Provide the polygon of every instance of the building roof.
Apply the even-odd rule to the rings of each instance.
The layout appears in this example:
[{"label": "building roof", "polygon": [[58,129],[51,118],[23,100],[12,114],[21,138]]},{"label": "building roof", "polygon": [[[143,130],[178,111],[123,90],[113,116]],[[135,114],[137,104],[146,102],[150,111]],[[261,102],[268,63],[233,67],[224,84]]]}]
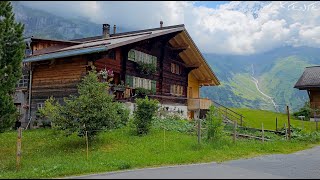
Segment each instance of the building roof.
[{"label": "building roof", "polygon": [[189,67],[198,67],[190,72],[199,80],[199,84],[203,86],[219,85],[220,83],[218,79],[215,75],[210,67],[185,28],[183,24],[180,25],[170,26],[159,28],[148,29],[115,34],[111,34],[109,38],[102,38],[102,36],[98,36],[89,38],[78,39],[69,41],[70,42],[75,42],[76,44],[71,46],[59,49],[52,51],[43,51],[43,54],[35,54],[24,59],[23,62],[33,62],[53,59],[73,56],[93,53],[105,51],[118,47],[130,44],[152,38],[168,34],[174,33],[178,33],[175,37],[171,38],[169,42],[172,47],[177,48],[183,47],[187,47],[187,49],[180,53],[180,57]]},{"label": "building roof", "polygon": [[302,90],[313,88],[320,88],[320,66],[312,66],[310,67],[306,67],[306,68],[302,75],[297,82],[294,87],[295,88]]}]

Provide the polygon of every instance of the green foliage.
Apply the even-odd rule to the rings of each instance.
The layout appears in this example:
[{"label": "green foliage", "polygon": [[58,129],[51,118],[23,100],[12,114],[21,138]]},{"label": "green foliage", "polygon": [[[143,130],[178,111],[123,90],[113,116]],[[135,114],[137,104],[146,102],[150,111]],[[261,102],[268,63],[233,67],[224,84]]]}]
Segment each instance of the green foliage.
[{"label": "green foliage", "polygon": [[13,126],[14,122],[17,117],[16,109],[13,103],[13,99],[11,96],[14,92],[16,84],[21,77],[22,76],[21,69],[22,60],[24,56],[25,45],[23,39],[23,34],[24,28],[22,24],[15,22],[15,18],[12,10],[12,6],[10,1],[1,1],[0,4],[0,88],[0,132],[2,132],[9,128]]},{"label": "green foliage", "polygon": [[159,104],[158,100],[150,99],[146,96],[144,97],[146,98],[140,98],[136,99],[137,108],[134,112],[134,123],[136,127],[136,131],[138,135],[148,134],[149,131],[152,124],[152,121],[155,116],[158,109],[158,104]]},{"label": "green foliage", "polygon": [[309,120],[310,118],[311,110],[310,106],[310,102],[309,101],[305,102],[305,103],[303,107],[299,109],[299,111],[293,113],[293,114],[298,120],[298,116],[305,116],[305,120]]},{"label": "green foliage", "polygon": [[72,96],[64,99],[64,105],[60,105],[52,99],[49,99],[45,104],[45,108],[40,112],[49,117],[57,128],[65,131],[66,135],[70,135],[76,132],[80,137],[85,136],[86,131],[88,131],[88,137],[91,139],[98,133],[103,130],[116,128],[126,123],[128,113],[126,109],[118,103],[113,103],[113,97],[107,93],[107,83],[102,83],[98,81],[97,74],[95,69],[88,74],[78,86],[78,90],[79,96]]},{"label": "green foliage", "polygon": [[220,114],[217,109],[213,106],[212,105],[206,115],[206,119],[207,129],[207,139],[210,140],[217,140],[221,138],[224,133],[223,134],[224,125],[222,121],[222,118]]},{"label": "green foliage", "polygon": [[139,87],[135,89],[135,92],[136,94],[141,96],[146,95],[154,94],[155,92],[151,90],[140,87]]},{"label": "green foliage", "polygon": [[[316,131],[312,132],[308,132],[298,127],[292,126],[291,124],[290,129],[291,135],[291,139],[298,140],[298,141],[311,142],[316,142],[320,141],[320,133]],[[285,129],[283,128],[281,128],[280,131],[282,135],[285,135]],[[288,127],[287,130],[288,132]]]},{"label": "green foliage", "polygon": [[153,122],[152,121],[152,126],[157,129],[164,129],[168,131],[174,131],[179,132],[190,133],[194,132],[195,128],[194,130],[195,124],[194,126],[194,121],[190,121],[183,119],[182,119],[177,115],[168,115],[163,118],[155,118]]},{"label": "green foliage", "polygon": [[117,111],[117,113],[119,116],[119,122],[116,123],[117,127],[117,128],[122,127],[126,125],[129,119],[130,110],[125,106],[125,104],[117,102],[114,103]]},{"label": "green foliage", "polygon": [[156,71],[156,65],[152,63],[145,63],[140,61],[138,62],[137,63],[137,67],[138,71],[142,74],[151,75],[155,73]]}]

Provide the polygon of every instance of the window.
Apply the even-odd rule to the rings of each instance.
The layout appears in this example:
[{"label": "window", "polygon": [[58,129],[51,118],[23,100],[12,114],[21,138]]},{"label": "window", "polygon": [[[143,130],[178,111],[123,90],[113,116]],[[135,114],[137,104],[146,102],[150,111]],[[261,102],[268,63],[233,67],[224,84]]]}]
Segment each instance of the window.
[{"label": "window", "polygon": [[[139,87],[151,90],[155,92],[156,88],[156,81],[148,79],[138,77],[130,76],[127,75],[126,78],[126,84],[130,84],[130,87],[134,88],[138,88]],[[131,81],[133,82],[130,82]]]},{"label": "window", "polygon": [[137,62],[142,62],[146,63],[155,64],[156,66],[157,61],[157,57],[155,56],[150,55],[137,50],[131,49],[128,53],[128,60],[129,60]]},{"label": "window", "polygon": [[43,108],[44,107],[44,103],[37,103],[37,108],[38,110]]},{"label": "window", "polygon": [[23,87],[27,87],[29,82],[29,75],[23,75],[21,79],[19,81],[17,85],[17,88]]},{"label": "window", "polygon": [[130,60],[134,61],[135,59],[135,50],[133,50],[131,49],[128,53],[128,60]]},{"label": "window", "polygon": [[175,74],[179,74],[180,76],[181,72],[181,68],[180,65],[173,63],[171,63],[171,72]]},{"label": "window", "polygon": [[183,96],[184,93],[183,88],[184,90],[183,86],[179,85],[175,85],[174,83],[174,85],[170,85],[170,94],[177,96]]}]

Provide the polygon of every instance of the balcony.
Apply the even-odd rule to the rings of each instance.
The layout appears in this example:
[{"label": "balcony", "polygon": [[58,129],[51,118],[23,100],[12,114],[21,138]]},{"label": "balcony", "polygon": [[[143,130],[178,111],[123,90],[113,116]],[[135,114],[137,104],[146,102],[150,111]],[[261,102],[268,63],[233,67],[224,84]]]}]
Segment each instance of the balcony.
[{"label": "balcony", "polygon": [[212,101],[210,99],[198,98],[189,98],[188,101],[188,110],[193,110],[206,109],[210,109],[208,108],[212,105]]}]

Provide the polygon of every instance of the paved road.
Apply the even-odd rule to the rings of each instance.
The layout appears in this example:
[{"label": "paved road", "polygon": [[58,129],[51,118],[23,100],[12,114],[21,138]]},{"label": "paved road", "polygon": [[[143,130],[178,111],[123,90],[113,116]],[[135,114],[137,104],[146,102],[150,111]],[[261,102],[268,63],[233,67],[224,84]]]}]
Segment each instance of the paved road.
[{"label": "paved road", "polygon": [[272,155],[262,156],[254,158],[230,161],[223,163],[210,163],[189,165],[142,169],[108,173],[84,176],[70,177],[80,179],[84,178],[97,179],[139,179],[165,179],[170,178],[181,179],[200,178],[221,179],[226,178],[231,179],[261,179],[272,178],[276,179],[293,178],[301,179],[302,178],[320,178],[320,146],[310,149],[286,155]]}]

